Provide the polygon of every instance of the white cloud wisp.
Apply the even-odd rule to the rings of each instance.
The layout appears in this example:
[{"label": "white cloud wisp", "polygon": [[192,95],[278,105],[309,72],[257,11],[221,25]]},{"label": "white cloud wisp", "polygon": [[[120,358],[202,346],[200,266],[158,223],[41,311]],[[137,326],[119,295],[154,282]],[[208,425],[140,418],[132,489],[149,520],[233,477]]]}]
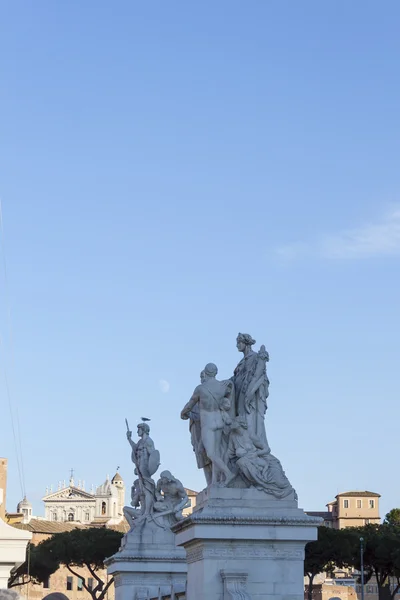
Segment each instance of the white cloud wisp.
[{"label": "white cloud wisp", "polygon": [[357,228],[345,230],[336,234],[324,235],[320,238],[308,243],[302,242],[285,245],[276,249],[276,254],[284,260],[291,261],[306,256],[314,256],[332,260],[365,259],[379,257],[400,256],[400,206],[396,206],[384,214],[378,222],[363,225]]}]

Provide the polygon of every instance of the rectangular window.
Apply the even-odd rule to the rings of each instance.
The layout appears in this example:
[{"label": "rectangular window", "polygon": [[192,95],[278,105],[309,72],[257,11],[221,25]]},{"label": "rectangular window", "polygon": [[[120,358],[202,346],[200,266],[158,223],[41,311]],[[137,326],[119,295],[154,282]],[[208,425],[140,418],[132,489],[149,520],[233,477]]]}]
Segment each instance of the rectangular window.
[{"label": "rectangular window", "polygon": [[365,519],[364,522],[365,525],[369,525],[370,524],[370,520],[369,519]]},{"label": "rectangular window", "polygon": [[88,578],[87,583],[87,588],[88,586],[89,590],[92,590],[93,588],[93,578]]},{"label": "rectangular window", "polygon": [[345,499],[344,498],[343,505],[345,509],[349,508],[349,500]]},{"label": "rectangular window", "polygon": [[360,509],[362,508],[362,501],[363,500],[359,499],[357,501],[357,508]]},{"label": "rectangular window", "polygon": [[67,581],[66,588],[69,592],[70,591],[73,589],[73,578],[71,577],[67,577]]},{"label": "rectangular window", "polygon": [[78,576],[77,583],[77,589],[78,591],[82,591],[83,587],[83,580],[79,577]]},{"label": "rectangular window", "polygon": [[371,585],[367,585],[366,588],[366,593],[368,594],[372,594],[373,592],[373,586]]},{"label": "rectangular window", "polygon": [[369,502],[369,507],[370,509],[374,509],[375,507],[375,500],[370,499]]},{"label": "rectangular window", "polygon": [[46,589],[50,587],[49,580],[50,582],[50,578],[48,577],[46,577],[43,582],[43,588],[47,588]]}]

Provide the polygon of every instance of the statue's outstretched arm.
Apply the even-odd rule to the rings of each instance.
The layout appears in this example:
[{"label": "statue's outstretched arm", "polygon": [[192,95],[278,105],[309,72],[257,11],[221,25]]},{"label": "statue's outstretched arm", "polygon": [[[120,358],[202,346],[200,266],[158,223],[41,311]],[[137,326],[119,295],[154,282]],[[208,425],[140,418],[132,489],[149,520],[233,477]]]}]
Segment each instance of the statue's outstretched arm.
[{"label": "statue's outstretched arm", "polygon": [[132,437],[132,432],[130,431],[126,431],[127,439],[133,451],[135,451],[137,444],[133,441],[131,435]]}]

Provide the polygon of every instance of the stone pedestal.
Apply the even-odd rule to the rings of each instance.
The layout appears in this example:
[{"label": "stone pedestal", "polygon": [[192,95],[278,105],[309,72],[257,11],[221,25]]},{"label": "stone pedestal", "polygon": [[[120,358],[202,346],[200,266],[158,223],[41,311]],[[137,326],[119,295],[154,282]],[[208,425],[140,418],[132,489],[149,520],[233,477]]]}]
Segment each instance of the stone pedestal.
[{"label": "stone pedestal", "polygon": [[183,548],[177,548],[175,544],[175,536],[170,529],[164,529],[151,520],[138,525],[124,537],[119,552],[106,561],[108,574],[114,576],[115,582],[115,600],[145,600],[168,594],[182,592],[186,590],[186,578],[187,574],[186,555]]},{"label": "stone pedestal", "polygon": [[317,528],[322,519],[307,516],[298,506],[294,491],[285,499],[279,500],[255,489],[211,488],[200,493],[195,511],[190,516],[173,527],[177,545],[186,549],[188,567],[187,600],[226,600],[230,599],[259,600],[304,600],[303,568],[305,544],[317,538]]}]

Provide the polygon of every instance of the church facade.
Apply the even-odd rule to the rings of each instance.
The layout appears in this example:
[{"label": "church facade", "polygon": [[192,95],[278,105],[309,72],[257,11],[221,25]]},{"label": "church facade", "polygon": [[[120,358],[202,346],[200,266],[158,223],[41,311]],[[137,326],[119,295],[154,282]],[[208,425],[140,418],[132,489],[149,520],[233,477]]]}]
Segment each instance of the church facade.
[{"label": "church facade", "polygon": [[43,499],[45,507],[45,520],[61,522],[75,522],[86,525],[106,523],[110,525],[120,523],[123,518],[123,509],[125,502],[125,485],[118,471],[111,480],[107,477],[104,483],[91,493],[85,491],[83,486],[80,482],[76,486],[72,475],[68,486],[59,485],[59,489],[55,492],[47,493]]}]

